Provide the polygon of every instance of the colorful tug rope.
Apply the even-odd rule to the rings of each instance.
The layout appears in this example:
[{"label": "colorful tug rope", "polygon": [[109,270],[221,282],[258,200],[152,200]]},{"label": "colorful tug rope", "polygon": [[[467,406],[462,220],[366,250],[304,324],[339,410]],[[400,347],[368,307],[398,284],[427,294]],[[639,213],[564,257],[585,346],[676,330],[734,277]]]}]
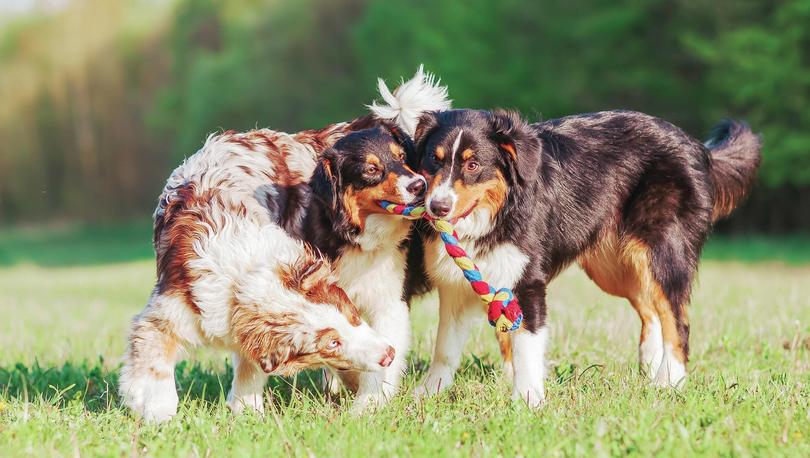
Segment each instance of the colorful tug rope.
[{"label": "colorful tug rope", "polygon": [[496,289],[483,280],[481,272],[459,243],[458,237],[452,224],[445,220],[431,218],[426,212],[425,206],[408,206],[396,204],[386,201],[379,201],[380,206],[390,213],[407,217],[413,219],[426,218],[439,233],[448,254],[462,271],[472,288],[488,308],[488,322],[500,332],[517,331],[523,319],[523,315],[517,300],[510,289],[506,288]]}]

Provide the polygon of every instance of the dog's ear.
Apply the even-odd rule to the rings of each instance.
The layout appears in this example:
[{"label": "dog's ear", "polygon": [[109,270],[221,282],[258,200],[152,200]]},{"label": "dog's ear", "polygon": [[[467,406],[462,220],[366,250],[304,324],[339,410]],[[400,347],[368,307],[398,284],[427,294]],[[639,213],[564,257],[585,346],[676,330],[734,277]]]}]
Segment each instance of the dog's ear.
[{"label": "dog's ear", "polygon": [[308,248],[295,262],[290,265],[281,267],[280,276],[285,286],[306,296],[310,290],[323,283],[330,284],[336,281],[332,268],[329,262],[315,253]]},{"label": "dog's ear", "polygon": [[535,180],[538,176],[541,156],[540,144],[536,136],[527,122],[523,120],[516,111],[496,110],[490,113],[490,139],[495,143],[515,172],[515,177],[521,185]]},{"label": "dog's ear", "polygon": [[413,153],[409,155],[408,165],[414,169],[412,170],[418,170],[424,154],[425,141],[430,135],[439,125],[438,112],[425,112],[420,117],[416,128],[414,132],[413,141],[414,146]]},{"label": "dog's ear", "polygon": [[289,358],[289,351],[276,351],[272,350],[261,356],[259,360],[260,366],[265,373],[270,374],[281,368],[282,364]]},{"label": "dog's ear", "polygon": [[311,180],[311,187],[315,196],[322,201],[328,203],[333,211],[338,211],[339,190],[341,187],[341,177],[340,166],[337,152],[332,147],[322,153]]}]

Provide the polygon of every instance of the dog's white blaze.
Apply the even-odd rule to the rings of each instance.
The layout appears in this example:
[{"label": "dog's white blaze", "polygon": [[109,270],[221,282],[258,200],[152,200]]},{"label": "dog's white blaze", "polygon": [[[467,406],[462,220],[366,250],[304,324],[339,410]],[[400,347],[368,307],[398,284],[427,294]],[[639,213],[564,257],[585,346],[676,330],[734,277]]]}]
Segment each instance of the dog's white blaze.
[{"label": "dog's white blaze", "polygon": [[428,212],[433,216],[438,216],[432,214],[430,207],[431,202],[436,199],[450,199],[450,214],[452,214],[456,203],[459,198],[451,186],[455,161],[463,132],[464,129],[460,130],[455,139],[452,147],[451,156],[451,165],[447,177],[432,191],[430,196],[426,199],[426,207]]},{"label": "dog's white blaze", "polygon": [[548,329],[546,325],[534,334],[525,329],[518,330],[512,337],[512,347],[514,374],[512,398],[521,399],[527,403],[529,407],[536,408],[541,406],[545,398],[544,389],[545,367],[545,355],[548,339]]},{"label": "dog's white blaze", "polygon": [[663,360],[654,381],[656,385],[664,387],[671,387],[678,388],[682,386],[686,379],[687,374],[685,365],[677,359],[674,353],[672,345],[669,343],[664,344],[664,353]]},{"label": "dog's white blaze", "polygon": [[463,132],[463,129],[460,129],[458,134],[454,141],[452,149],[451,166],[451,173],[454,166],[455,158],[457,154]]},{"label": "dog's white blaze", "polygon": [[651,378],[655,378],[658,371],[661,365],[664,354],[662,330],[660,322],[657,317],[653,317],[644,329],[645,333],[642,338],[639,348],[639,360],[642,370]]}]

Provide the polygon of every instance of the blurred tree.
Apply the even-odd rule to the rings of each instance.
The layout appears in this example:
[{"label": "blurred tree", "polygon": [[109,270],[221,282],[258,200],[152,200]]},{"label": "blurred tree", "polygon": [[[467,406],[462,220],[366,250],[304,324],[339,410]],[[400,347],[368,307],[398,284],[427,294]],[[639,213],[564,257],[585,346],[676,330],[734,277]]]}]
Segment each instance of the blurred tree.
[{"label": "blurred tree", "polygon": [[72,0],[63,10],[24,17],[0,28],[0,214],[1,222],[63,218],[122,218],[147,214],[168,171],[202,144],[208,134],[224,129],[247,129],[262,125],[290,132],[352,118],[375,96],[374,80],[381,75],[392,84],[422,63],[442,77],[458,107],[515,107],[531,119],[555,117],[585,111],[619,108],[640,110],[666,118],[700,138],[724,115],[748,119],[767,138],[761,186],[746,207],[723,230],[810,230],[810,28],[810,4],[805,0],[720,0],[710,3],[693,0],[573,0],[566,2],[456,0],[230,0],[182,0],[163,2],[151,0]]}]

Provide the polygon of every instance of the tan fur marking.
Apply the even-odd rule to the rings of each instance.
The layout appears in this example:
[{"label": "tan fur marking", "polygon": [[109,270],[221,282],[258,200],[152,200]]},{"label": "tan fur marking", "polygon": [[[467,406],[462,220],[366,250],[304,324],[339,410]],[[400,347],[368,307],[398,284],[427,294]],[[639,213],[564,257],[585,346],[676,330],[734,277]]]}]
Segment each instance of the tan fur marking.
[{"label": "tan fur marking", "polygon": [[500,144],[500,147],[507,151],[510,155],[513,161],[517,159],[517,154],[514,145],[507,143],[503,143],[505,144]]},{"label": "tan fur marking", "polygon": [[507,186],[503,177],[498,171],[495,178],[470,186],[464,185],[461,179],[455,181],[453,188],[458,197],[453,217],[458,217],[469,211],[474,206],[481,206],[489,208],[492,217],[498,214],[504,203],[506,198]]},{"label": "tan fur marking", "polygon": [[439,161],[444,160],[444,159],[446,155],[445,149],[440,146],[435,149],[434,155],[436,159],[441,160]]},{"label": "tan fur marking", "polygon": [[344,193],[343,198],[344,208],[350,218],[351,222],[362,230],[365,228],[365,220],[369,214],[383,214],[387,212],[377,204],[378,201],[385,200],[392,202],[401,202],[403,198],[400,194],[397,184],[399,176],[395,173],[391,172],[378,184],[374,186],[356,190],[352,186],[348,186]]},{"label": "tan fur marking", "polygon": [[512,360],[512,347],[510,334],[505,332],[499,332],[495,332],[499,346],[500,352],[504,362],[507,364],[511,364]]},{"label": "tan fur marking", "polygon": [[372,153],[369,153],[366,157],[366,163],[372,165],[374,165],[381,168],[382,167],[382,163],[378,156]]},{"label": "tan fur marking", "polygon": [[145,373],[158,380],[165,380],[174,374],[158,369],[153,365],[157,362],[172,361],[176,359],[179,343],[178,339],[170,322],[156,317],[147,316],[138,318],[134,321],[129,337],[127,354],[133,376],[141,376]]},{"label": "tan fur marking", "polygon": [[395,143],[391,142],[390,144],[389,142],[389,149],[393,156],[398,160],[402,160],[404,156],[404,152],[401,146]]},{"label": "tan fur marking", "polygon": [[347,319],[354,326],[359,326],[361,322],[359,311],[342,288],[337,285],[337,276],[328,262],[324,259],[318,257],[308,248],[305,256],[300,257],[293,265],[279,267],[279,274],[286,287],[301,294],[310,302],[334,305]]},{"label": "tan fur marking", "polygon": [[[585,272],[602,290],[612,295],[627,298],[639,315],[642,325],[641,341],[647,335],[649,323],[657,316],[661,325],[664,342],[671,344],[674,355],[684,364],[686,360],[677,327],[677,323],[669,302],[662,288],[653,277],[650,260],[650,247],[643,242],[634,238],[619,239],[615,231],[611,232],[599,239],[595,245],[579,257],[579,262]],[[686,308],[681,311],[681,316],[686,319]]]},{"label": "tan fur marking", "polygon": [[468,148],[463,151],[461,156],[462,158],[462,160],[466,161],[470,159],[474,154],[473,150]]}]

